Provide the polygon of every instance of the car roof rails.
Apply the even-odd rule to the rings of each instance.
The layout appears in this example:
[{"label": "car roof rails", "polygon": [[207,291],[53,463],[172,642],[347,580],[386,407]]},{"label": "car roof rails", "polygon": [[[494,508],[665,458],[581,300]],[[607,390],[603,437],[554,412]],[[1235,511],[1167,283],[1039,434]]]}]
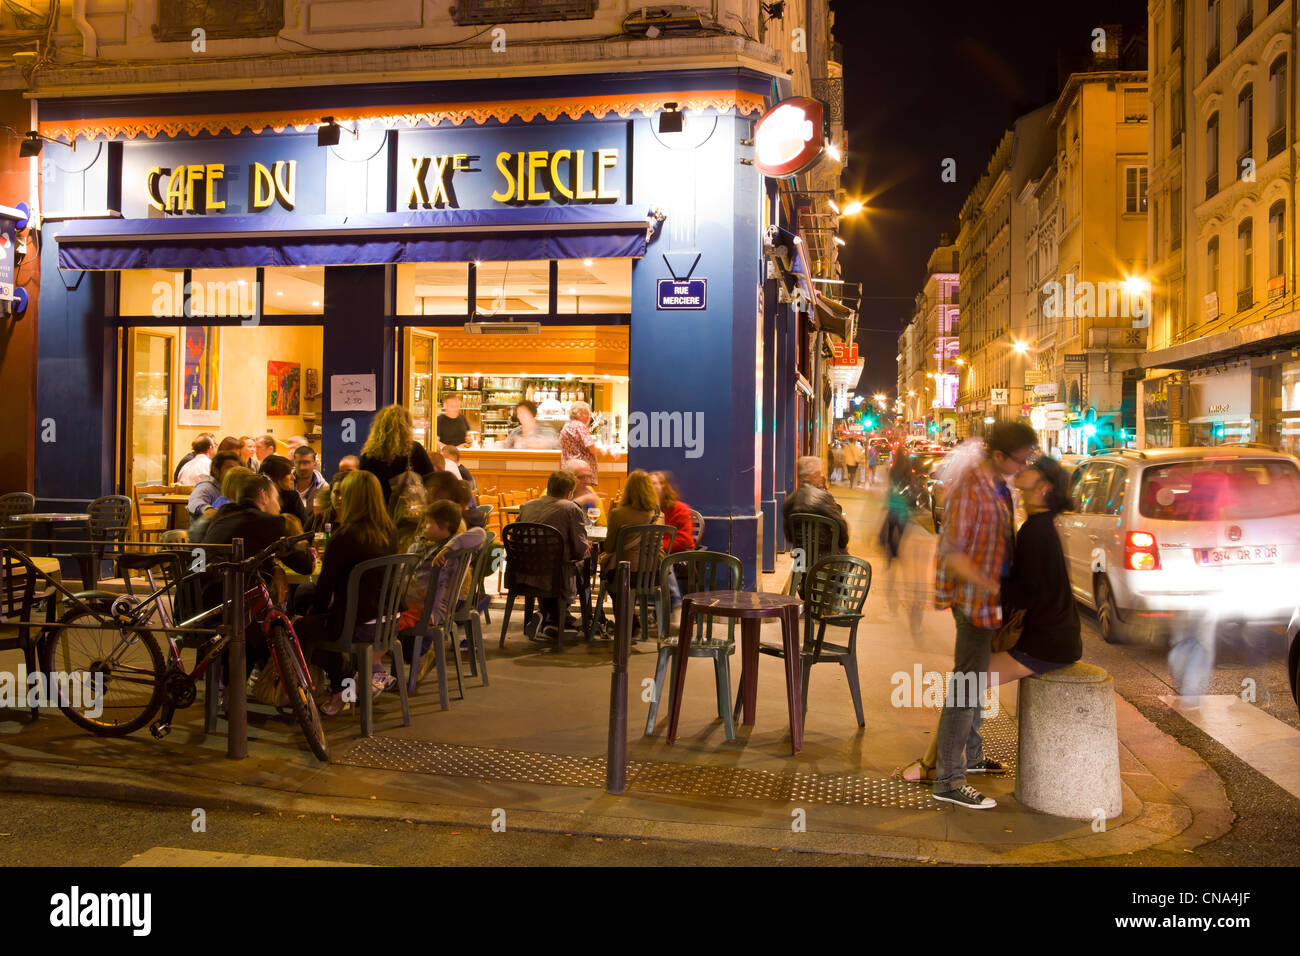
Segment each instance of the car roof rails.
[{"label": "car roof rails", "polygon": [[1244,441],[1240,442],[1223,443],[1226,445],[1237,447],[1249,447],[1266,449],[1272,451],[1276,451],[1275,447],[1269,443]]},{"label": "car roof rails", "polygon": [[1137,449],[1122,448],[1116,450],[1116,453],[1123,455],[1133,456],[1145,461],[1148,457],[1145,452]]}]

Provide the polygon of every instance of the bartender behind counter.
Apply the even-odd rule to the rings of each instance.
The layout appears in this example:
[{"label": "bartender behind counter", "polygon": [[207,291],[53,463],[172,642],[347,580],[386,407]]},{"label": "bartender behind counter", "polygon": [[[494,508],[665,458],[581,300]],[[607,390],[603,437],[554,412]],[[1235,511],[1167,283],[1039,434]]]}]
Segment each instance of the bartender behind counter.
[{"label": "bartender behind counter", "polygon": [[457,446],[466,445],[469,429],[466,419],[460,413],[461,402],[459,396],[452,394],[443,398],[443,412],[438,415],[436,422],[436,426],[438,442],[442,445]]},{"label": "bartender behind counter", "polygon": [[510,449],[553,450],[559,448],[559,435],[549,426],[540,424],[537,419],[537,407],[531,400],[523,400],[515,406],[514,415],[520,424],[509,433],[504,440],[501,447]]}]

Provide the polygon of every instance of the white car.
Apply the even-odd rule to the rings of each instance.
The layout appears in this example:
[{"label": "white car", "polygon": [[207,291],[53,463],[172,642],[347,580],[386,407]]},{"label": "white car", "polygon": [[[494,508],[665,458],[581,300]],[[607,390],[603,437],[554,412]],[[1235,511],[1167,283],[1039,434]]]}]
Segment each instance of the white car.
[{"label": "white car", "polygon": [[1092,456],[1075,469],[1071,482],[1071,506],[1056,519],[1074,593],[1078,602],[1096,610],[1100,635],[1111,644],[1163,634],[1179,615],[1211,615],[1223,623],[1288,624],[1300,585],[1300,467],[1294,457],[1251,444],[1208,447],[1117,451]]}]

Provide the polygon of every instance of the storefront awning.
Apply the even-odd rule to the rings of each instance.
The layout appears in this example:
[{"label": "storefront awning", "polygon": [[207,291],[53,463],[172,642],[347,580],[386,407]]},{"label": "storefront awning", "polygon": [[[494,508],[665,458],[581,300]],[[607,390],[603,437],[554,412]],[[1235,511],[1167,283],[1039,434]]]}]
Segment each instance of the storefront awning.
[{"label": "storefront awning", "polygon": [[847,334],[847,320],[852,314],[852,310],[835,299],[820,294],[816,299],[818,324],[821,330],[838,335],[844,339]]},{"label": "storefront awning", "polygon": [[381,264],[409,262],[643,257],[645,253],[648,206],[566,206],[476,210],[454,209],[354,215],[261,215],[193,218],[80,220],[67,223],[57,235],[60,268],[79,270]]}]

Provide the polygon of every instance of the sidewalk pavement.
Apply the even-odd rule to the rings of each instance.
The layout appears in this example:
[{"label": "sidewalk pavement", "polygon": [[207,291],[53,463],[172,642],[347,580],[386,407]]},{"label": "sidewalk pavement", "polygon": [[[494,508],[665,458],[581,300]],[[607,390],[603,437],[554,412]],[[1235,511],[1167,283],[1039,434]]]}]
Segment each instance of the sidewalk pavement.
[{"label": "sidewalk pavement", "polygon": [[[716,708],[713,673],[706,659],[691,663],[677,744],[666,744],[668,684],[654,734],[644,737],[643,681],[653,677],[657,650],[651,641],[634,645],[629,671],[627,793],[616,797],[603,791],[611,667],[609,642],[567,647],[560,655],[525,641],[519,614],[511,623],[505,650],[498,650],[501,608],[485,628],[490,686],[466,677],[465,697],[441,711],[430,678],[412,699],[412,723],[403,728],[395,693],[376,702],[376,734],[363,741],[355,712],[326,720],[333,762],[323,766],[312,757],[295,725],[279,717],[250,715],[249,757],[242,762],[225,759],[225,736],[203,734],[201,703],[180,713],[171,737],[157,743],[144,730],[126,739],[98,738],[80,731],[55,711],[33,723],[15,711],[0,712],[0,790],[79,795],[185,807],[227,807],[512,828],[617,837],[657,838],[955,863],[1079,862],[1149,849],[1186,853],[1228,831],[1234,818],[1220,780],[1196,754],[1160,731],[1122,698],[1117,705],[1124,798],[1122,814],[1096,833],[1091,824],[1037,814],[1014,801],[1014,775],[971,780],[999,803],[996,809],[979,813],[937,803],[925,787],[889,779],[891,771],[922,753],[937,722],[934,709],[890,705],[897,675],[950,670],[953,633],[950,615],[920,606],[934,537],[916,526],[908,532],[903,559],[889,572],[873,542],[882,507],[878,494],[833,487],[852,525],[851,551],[871,560],[877,575],[859,631],[859,660],[866,729],[858,729],[841,667],[814,668],[802,755],[790,757],[783,670],[770,658],[760,664],[757,722],[726,743]],[[1015,764],[1015,687],[1001,688],[1002,714],[985,725],[989,754]],[[788,572],[784,564],[763,579],[764,590],[780,590]],[[16,670],[17,655],[0,653],[0,670]],[[733,657],[733,695],[739,665]]]}]

